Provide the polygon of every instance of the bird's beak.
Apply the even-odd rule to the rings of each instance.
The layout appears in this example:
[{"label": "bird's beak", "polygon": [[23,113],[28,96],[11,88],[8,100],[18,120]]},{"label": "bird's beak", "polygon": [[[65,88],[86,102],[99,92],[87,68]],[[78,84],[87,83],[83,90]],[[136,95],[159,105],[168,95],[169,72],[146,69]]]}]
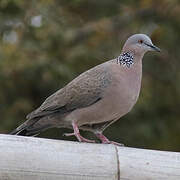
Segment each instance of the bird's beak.
[{"label": "bird's beak", "polygon": [[161,52],[160,48],[159,48],[156,46],[152,44],[146,44],[145,42],[146,45],[150,47],[153,51]]},{"label": "bird's beak", "polygon": [[158,46],[152,45],[150,46],[154,51],[161,52],[160,48],[156,47]]}]

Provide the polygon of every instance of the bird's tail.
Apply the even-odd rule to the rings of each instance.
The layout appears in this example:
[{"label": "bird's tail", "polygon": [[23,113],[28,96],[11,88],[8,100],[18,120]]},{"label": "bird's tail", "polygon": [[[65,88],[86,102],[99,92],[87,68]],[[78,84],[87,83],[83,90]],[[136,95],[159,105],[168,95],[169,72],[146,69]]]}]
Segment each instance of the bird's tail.
[{"label": "bird's tail", "polygon": [[28,133],[26,133],[26,129],[23,129],[21,130],[17,128],[16,129],[9,133],[9,134],[14,135],[20,135],[24,136]]},{"label": "bird's tail", "polygon": [[31,130],[25,129],[21,129],[21,130],[16,129],[14,130],[8,134],[14,135],[27,136],[36,136],[42,131],[40,130],[33,131]]},{"label": "bird's tail", "polygon": [[50,126],[49,124],[44,124],[38,123],[39,119],[38,117],[38,119],[36,118],[28,120],[22,124],[14,130],[8,134],[14,135],[29,136],[35,136],[39,134],[41,132],[51,127]]}]

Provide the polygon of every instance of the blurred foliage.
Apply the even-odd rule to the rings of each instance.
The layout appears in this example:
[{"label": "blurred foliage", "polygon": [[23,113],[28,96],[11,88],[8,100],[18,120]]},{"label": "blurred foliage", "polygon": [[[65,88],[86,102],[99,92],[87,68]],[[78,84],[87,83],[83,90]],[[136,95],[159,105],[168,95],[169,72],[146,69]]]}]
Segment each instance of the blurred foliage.
[{"label": "blurred foliage", "polygon": [[[120,0],[122,1],[114,0],[49,0],[30,1],[18,0],[1,0],[0,5],[0,110],[1,117],[0,124],[0,133],[7,133],[12,130],[25,120],[25,116],[35,108],[39,106],[47,96],[56,91],[82,72],[94,66],[119,55],[123,44],[129,35],[136,33],[145,33],[151,36],[154,43],[162,49],[161,54],[151,53],[145,55],[143,63],[143,77],[141,94],[138,102],[131,112],[106,130],[104,133],[112,139],[123,143],[129,146],[167,150],[180,151],[180,74],[180,52],[179,48],[180,30],[180,2],[176,0]],[[56,130],[52,129],[42,134],[41,137],[64,139],[61,135],[65,130]],[[83,134],[88,136],[91,134]]]}]

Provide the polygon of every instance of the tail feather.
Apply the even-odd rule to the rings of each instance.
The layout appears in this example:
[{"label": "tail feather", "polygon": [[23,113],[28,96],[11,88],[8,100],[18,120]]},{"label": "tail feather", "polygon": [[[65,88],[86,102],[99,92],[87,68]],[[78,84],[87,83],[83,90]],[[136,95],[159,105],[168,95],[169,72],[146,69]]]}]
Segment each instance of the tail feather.
[{"label": "tail feather", "polygon": [[35,136],[39,134],[41,132],[52,127],[52,125],[48,123],[46,124],[38,123],[39,119],[30,119],[32,120],[28,120],[21,125],[11,132],[9,133],[12,135],[30,136]]},{"label": "tail feather", "polygon": [[26,129],[23,129],[21,130],[16,129],[14,130],[8,134],[15,135],[26,135]]},{"label": "tail feather", "polygon": [[9,134],[14,135],[27,136],[35,136],[39,134],[41,132],[36,130],[36,131],[25,129],[27,128],[25,128],[20,130],[16,129],[9,133]]}]

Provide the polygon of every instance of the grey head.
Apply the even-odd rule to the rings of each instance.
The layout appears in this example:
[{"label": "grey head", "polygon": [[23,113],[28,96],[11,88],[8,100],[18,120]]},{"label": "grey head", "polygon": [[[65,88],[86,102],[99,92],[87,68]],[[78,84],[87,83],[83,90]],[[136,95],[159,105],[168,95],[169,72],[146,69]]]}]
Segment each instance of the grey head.
[{"label": "grey head", "polygon": [[151,40],[147,35],[143,34],[135,34],[131,36],[130,36],[125,43],[123,47],[123,52],[132,52],[134,54],[138,54],[143,55],[148,51],[155,51],[160,52],[160,49],[153,44]]}]

